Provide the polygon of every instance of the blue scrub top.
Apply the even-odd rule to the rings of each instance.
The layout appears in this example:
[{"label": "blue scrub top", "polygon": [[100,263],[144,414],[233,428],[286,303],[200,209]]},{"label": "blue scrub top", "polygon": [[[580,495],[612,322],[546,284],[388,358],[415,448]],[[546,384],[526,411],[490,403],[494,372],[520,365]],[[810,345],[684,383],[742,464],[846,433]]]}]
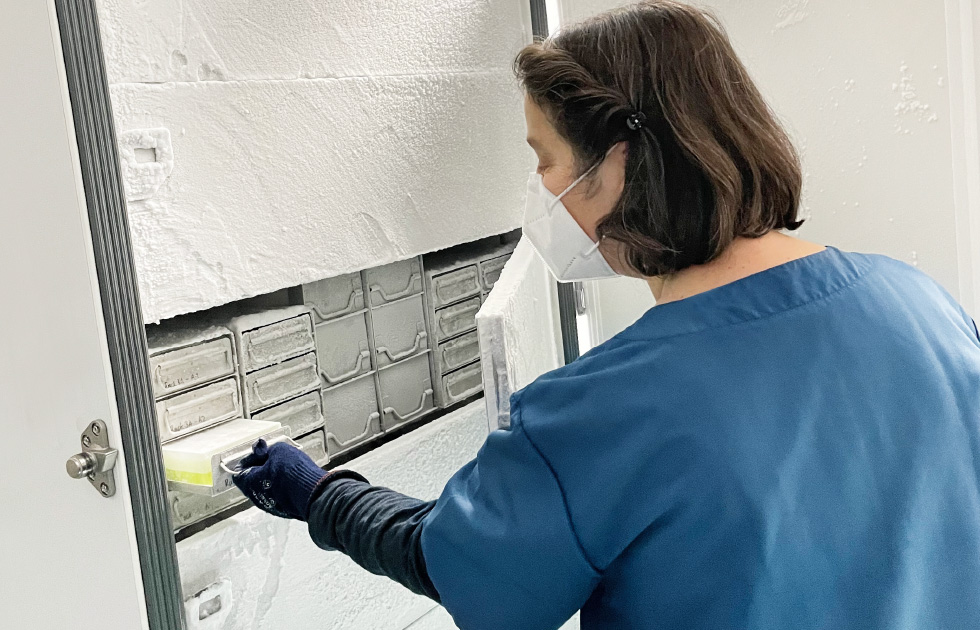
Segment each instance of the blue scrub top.
[{"label": "blue scrub top", "polygon": [[453,476],[423,526],[422,547],[430,578],[460,629],[555,629],[581,607],[582,629],[862,629],[975,629],[980,627],[980,342],[975,324],[945,291],[916,269],[884,257],[843,253],[833,248],[708,292],[651,309],[635,325],[573,363],[544,376],[512,397],[512,429],[491,434],[475,459]]}]

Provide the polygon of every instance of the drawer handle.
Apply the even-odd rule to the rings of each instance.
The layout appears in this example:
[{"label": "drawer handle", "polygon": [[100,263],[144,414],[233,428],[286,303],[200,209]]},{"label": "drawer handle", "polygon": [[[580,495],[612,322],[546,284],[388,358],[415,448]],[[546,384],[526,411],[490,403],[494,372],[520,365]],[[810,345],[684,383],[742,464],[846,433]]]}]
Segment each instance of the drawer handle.
[{"label": "drawer handle", "polygon": [[382,297],[384,301],[389,302],[411,295],[416,292],[414,289],[415,284],[421,282],[421,274],[417,272],[413,272],[408,286],[403,290],[393,294],[388,295],[380,285],[376,284],[371,285],[370,290],[377,293]]},{"label": "drawer handle", "polygon": [[359,355],[355,363],[355,366],[349,371],[338,376],[332,377],[321,367],[320,372],[321,377],[329,384],[333,385],[349,379],[359,374],[362,370],[365,359],[370,360],[370,354],[368,350],[362,350]]},{"label": "drawer handle", "polygon": [[190,397],[184,402],[177,403],[166,407],[164,416],[169,427],[170,421],[172,417],[179,417],[185,414],[190,410],[205,404],[230,396],[235,402],[237,408],[238,398],[237,393],[235,389],[221,388],[216,387],[206,395],[198,397]]},{"label": "drawer handle", "polygon": [[428,401],[431,397],[433,393],[433,389],[427,389],[423,391],[419,407],[415,410],[403,416],[397,412],[397,410],[391,407],[386,407],[384,410],[385,414],[393,416],[399,423],[405,422],[415,417],[424,411]]},{"label": "drawer handle", "polygon": [[326,437],[332,440],[337,444],[344,448],[349,444],[360,441],[367,437],[371,432],[371,424],[380,419],[380,414],[377,412],[372,412],[367,419],[362,433],[344,442],[343,442],[333,433],[329,431],[326,432]]},{"label": "drawer handle", "polygon": [[348,304],[335,312],[325,313],[318,308],[315,304],[309,303],[307,304],[311,309],[322,320],[329,320],[352,312],[358,309],[355,307],[358,298],[363,296],[363,291],[360,289],[355,289],[351,294]]},{"label": "drawer handle", "polygon": [[[298,335],[304,337],[302,348],[306,349],[312,345],[307,339],[312,340],[313,336],[310,327],[308,317],[304,317],[302,322],[297,318],[288,325],[276,330],[255,333],[249,336],[247,347],[247,352],[252,361],[257,361],[256,352],[256,346],[276,340]],[[274,356],[273,362],[286,358],[294,353],[299,349],[298,345],[291,349]]]},{"label": "drawer handle", "polygon": [[427,338],[427,333],[423,331],[417,334],[415,342],[412,348],[400,353],[393,353],[389,348],[381,346],[376,349],[378,355],[387,355],[387,356],[391,362],[397,362],[415,354],[422,348]]}]

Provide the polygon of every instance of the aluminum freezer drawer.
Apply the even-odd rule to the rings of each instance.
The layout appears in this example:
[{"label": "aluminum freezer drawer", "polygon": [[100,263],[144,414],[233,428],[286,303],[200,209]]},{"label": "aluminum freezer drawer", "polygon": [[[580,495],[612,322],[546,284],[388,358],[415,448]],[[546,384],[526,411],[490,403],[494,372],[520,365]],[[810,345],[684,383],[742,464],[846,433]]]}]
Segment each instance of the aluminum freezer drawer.
[{"label": "aluminum freezer drawer", "polygon": [[424,415],[433,409],[433,392],[430,371],[430,357],[427,353],[389,366],[378,371],[380,396],[382,401],[383,429],[387,431]]},{"label": "aluminum freezer drawer", "polygon": [[478,296],[462,302],[436,310],[432,315],[434,333],[438,341],[443,341],[462,333],[476,329],[476,316],[481,306],[481,298]]},{"label": "aluminum freezer drawer", "polygon": [[381,434],[381,416],[379,412],[374,372],[330,388],[323,389],[322,396],[328,454],[332,457],[370,440]]},{"label": "aluminum freezer drawer", "polygon": [[511,253],[491,259],[480,261],[479,266],[481,284],[484,291],[490,291],[498,280],[506,263],[511,258]]},{"label": "aluminum freezer drawer", "polygon": [[171,510],[172,524],[175,530],[198,522],[216,514],[225,509],[243,503],[247,500],[245,496],[235,488],[226,492],[213,496],[204,495],[172,490],[168,491],[168,496]]},{"label": "aluminum freezer drawer", "polygon": [[351,274],[326,279],[303,285],[301,289],[304,303],[312,312],[317,323],[339,318],[364,309],[365,305],[361,274],[356,272]]},{"label": "aluminum freezer drawer", "polygon": [[416,295],[372,309],[372,317],[377,365],[381,367],[397,362],[425,351],[428,347],[428,338],[425,322],[425,312],[422,295]]},{"label": "aluminum freezer drawer", "polygon": [[256,412],[303,394],[320,389],[319,373],[315,353],[309,353],[302,356],[246,375],[244,390],[246,410],[250,416]]},{"label": "aluminum freezer drawer", "polygon": [[421,261],[418,257],[397,262],[363,271],[365,289],[369,294],[369,301],[372,306],[377,306],[397,300],[423,291],[423,282]]},{"label": "aluminum freezer drawer", "polygon": [[[311,314],[303,307],[283,308],[232,319],[230,327],[239,329],[239,352],[242,371],[246,373],[267,367],[315,350],[314,331]],[[264,320],[277,320],[267,324],[250,327]],[[287,315],[291,315],[283,319],[277,319]]]},{"label": "aluminum freezer drawer", "polygon": [[243,412],[238,376],[234,376],[229,378],[166,398],[156,402],[157,419],[161,442],[168,442],[234,418],[241,417]]},{"label": "aluminum freezer drawer", "polygon": [[[235,374],[237,370],[237,362],[232,334],[229,330],[215,327],[204,333],[176,331],[169,333],[148,333],[149,361],[154,394],[157,399],[172,395]],[[216,336],[210,339],[199,339],[206,334]],[[188,339],[199,338],[194,341],[182,341],[181,337]]]},{"label": "aluminum freezer drawer", "polygon": [[324,386],[329,387],[351,379],[372,369],[371,363],[366,312],[362,312],[340,319],[318,324],[316,328],[316,337],[317,357],[320,373]]},{"label": "aluminum freezer drawer", "polygon": [[443,375],[480,359],[480,352],[478,332],[474,330],[449,341],[439,344],[433,356],[436,367],[434,374]]},{"label": "aluminum freezer drawer", "polygon": [[482,373],[482,367],[479,361],[468,366],[459,369],[443,376],[436,392],[436,402],[441,407],[447,407],[478,393],[483,390]]},{"label": "aluminum freezer drawer", "polygon": [[252,415],[252,419],[277,422],[286,428],[287,434],[292,437],[302,435],[322,427],[324,423],[321,397],[319,391],[313,391]]},{"label": "aluminum freezer drawer", "polygon": [[327,464],[329,460],[327,451],[324,431],[320,429],[308,435],[301,437],[296,440],[301,450],[311,458],[319,466],[323,466]]},{"label": "aluminum freezer drawer", "polygon": [[477,265],[473,264],[432,276],[429,285],[429,298],[434,308],[440,308],[472,296],[478,296],[481,290]]}]

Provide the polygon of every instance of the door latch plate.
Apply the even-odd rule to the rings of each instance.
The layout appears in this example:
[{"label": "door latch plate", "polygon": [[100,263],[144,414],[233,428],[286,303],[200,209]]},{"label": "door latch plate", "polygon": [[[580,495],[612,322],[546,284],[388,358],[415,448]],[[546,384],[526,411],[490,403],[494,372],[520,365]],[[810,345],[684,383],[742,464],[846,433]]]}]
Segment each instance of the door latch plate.
[{"label": "door latch plate", "polygon": [[82,452],[70,458],[66,464],[66,468],[69,475],[74,478],[86,477],[102,496],[107,498],[113,496],[116,491],[113,470],[119,452],[109,446],[108,426],[101,420],[95,420],[88,425],[81,436]]}]

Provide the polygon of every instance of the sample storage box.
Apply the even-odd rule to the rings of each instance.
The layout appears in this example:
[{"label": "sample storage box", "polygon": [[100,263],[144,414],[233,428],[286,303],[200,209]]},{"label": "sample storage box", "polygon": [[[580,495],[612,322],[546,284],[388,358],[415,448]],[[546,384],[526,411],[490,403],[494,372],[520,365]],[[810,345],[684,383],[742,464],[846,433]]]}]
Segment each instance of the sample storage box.
[{"label": "sample storage box", "polygon": [[316,345],[319,368],[324,387],[333,386],[367,372],[372,368],[366,312],[362,311],[342,318],[318,324],[316,328]]},{"label": "sample storage box", "polygon": [[363,272],[364,286],[369,295],[369,304],[376,307],[423,291],[422,263],[418,257],[366,270]]},{"label": "sample storage box", "polygon": [[392,364],[425,351],[428,347],[428,337],[425,320],[425,309],[422,295],[416,295],[373,308],[371,313],[376,354],[377,366],[381,367]]},{"label": "sample storage box", "polygon": [[241,460],[251,452],[252,445],[259,439],[264,439],[271,444],[286,438],[284,428],[277,423],[253,420],[237,419],[174,441],[162,447],[166,477],[171,490],[214,496],[234,488],[232,477]]},{"label": "sample storage box", "polygon": [[156,414],[161,442],[165,443],[243,415],[243,408],[238,375],[231,377],[156,401]]},{"label": "sample storage box", "polygon": [[304,304],[313,314],[316,324],[345,316],[364,309],[365,305],[363,286],[360,271],[350,274],[326,279],[300,286],[301,298]]},{"label": "sample storage box", "polygon": [[147,326],[147,339],[151,379],[155,397],[160,399],[237,373],[237,361],[232,332],[225,327],[215,326],[178,327],[175,323]]},{"label": "sample storage box", "polygon": [[479,261],[479,267],[481,284],[483,292],[489,292],[493,287],[500,276],[506,263],[512,255],[509,253],[504,255],[489,259]]},{"label": "sample storage box", "polygon": [[288,435],[294,438],[320,428],[324,426],[324,419],[322,411],[322,402],[320,392],[313,391],[252,415],[252,419],[279,423],[285,428]]},{"label": "sample storage box", "polygon": [[383,429],[387,431],[425,415],[433,409],[433,393],[430,369],[430,353],[425,353],[378,370],[379,388],[383,418]]},{"label": "sample storage box", "polygon": [[375,378],[375,373],[369,373],[339,385],[322,389],[322,396],[328,454],[333,457],[373,439],[382,433]]}]

